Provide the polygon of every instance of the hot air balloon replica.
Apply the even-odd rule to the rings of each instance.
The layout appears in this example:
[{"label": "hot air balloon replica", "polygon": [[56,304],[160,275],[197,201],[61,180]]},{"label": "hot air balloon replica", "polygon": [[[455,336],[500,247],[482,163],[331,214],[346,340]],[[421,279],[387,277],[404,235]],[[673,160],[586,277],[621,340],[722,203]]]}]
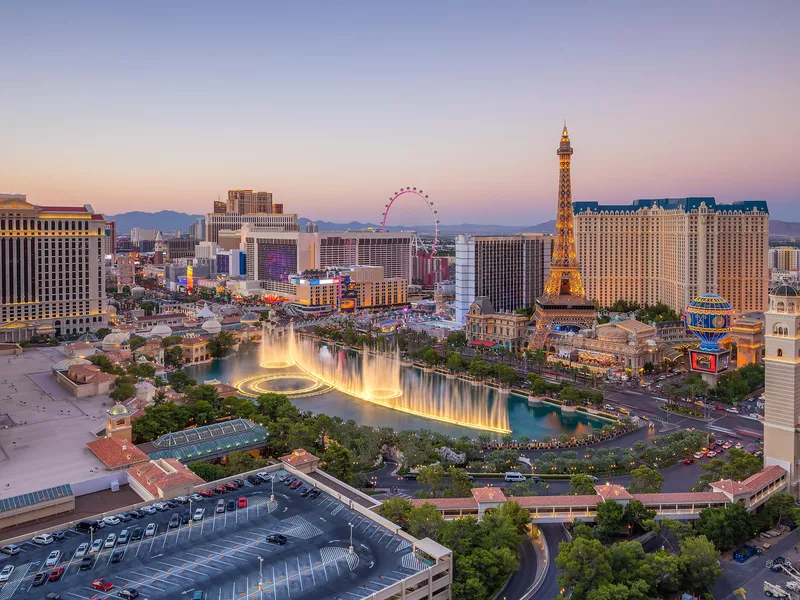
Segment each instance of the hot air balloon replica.
[{"label": "hot air balloon replica", "polygon": [[720,342],[730,335],[732,322],[733,309],[729,302],[717,294],[710,293],[698,296],[690,303],[685,312],[686,326],[700,339],[700,347],[690,350],[690,366],[692,371],[700,373],[704,380],[711,386],[715,386],[720,374],[728,370],[730,351],[720,346]]}]

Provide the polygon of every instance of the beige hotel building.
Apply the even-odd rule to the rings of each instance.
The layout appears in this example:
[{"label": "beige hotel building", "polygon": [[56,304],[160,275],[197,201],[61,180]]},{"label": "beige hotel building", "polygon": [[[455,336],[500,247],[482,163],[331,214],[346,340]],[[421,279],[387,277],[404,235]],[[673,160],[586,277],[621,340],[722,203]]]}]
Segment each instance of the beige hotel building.
[{"label": "beige hotel building", "polygon": [[754,201],[718,204],[713,197],[697,198],[638,200],[629,205],[601,205],[596,202],[573,202],[576,248],[587,297],[594,300],[599,307],[609,306],[619,299],[646,305],[664,302],[680,315],[691,300],[702,293],[717,293],[727,299],[737,312],[764,311],[767,305],[769,272],[768,259],[769,216],[766,201]]},{"label": "beige hotel building", "polygon": [[95,330],[108,324],[105,309],[105,272],[104,249],[106,223],[103,216],[95,213],[89,205],[79,207],[41,206],[30,204],[24,195],[0,195],[0,343],[25,340],[36,334],[79,334]]}]

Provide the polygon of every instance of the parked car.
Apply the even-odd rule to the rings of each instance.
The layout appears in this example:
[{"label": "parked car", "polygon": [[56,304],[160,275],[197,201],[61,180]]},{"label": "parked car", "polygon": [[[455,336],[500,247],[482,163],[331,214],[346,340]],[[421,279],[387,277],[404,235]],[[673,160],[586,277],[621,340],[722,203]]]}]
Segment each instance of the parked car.
[{"label": "parked car", "polygon": [[170,506],[165,502],[157,502],[152,505],[159,511],[163,512],[169,510]]},{"label": "parked car", "polygon": [[122,513],[116,516],[123,522],[129,522],[132,518],[130,514],[128,513]]},{"label": "parked car", "polygon": [[103,518],[103,521],[108,525],[112,526],[120,524],[120,519],[115,516],[111,515],[113,516],[108,516]]},{"label": "parked car", "polygon": [[110,562],[113,563],[120,563],[124,555],[124,550],[120,549],[116,549],[112,554],[110,558]]},{"label": "parked car", "polygon": [[83,557],[80,564],[79,570],[88,570],[92,568],[94,564],[94,557],[90,555]]},{"label": "parked car", "polygon": [[34,586],[38,586],[43,584],[46,582],[48,575],[45,571],[39,571],[34,578],[32,584]]},{"label": "parked car", "polygon": [[281,534],[272,534],[266,537],[267,542],[276,544],[281,545],[285,545],[289,539],[287,537]]},{"label": "parked car", "polygon": [[133,528],[131,532],[131,541],[141,540],[141,539],[143,535],[143,528],[138,526],[134,528]]},{"label": "parked car", "polygon": [[693,464],[693,463],[695,459],[690,457],[688,457],[683,460],[684,465],[685,464]]},{"label": "parked car", "polygon": [[130,538],[130,532],[128,529],[124,529],[120,532],[118,542],[120,545],[127,544]]},{"label": "parked car", "polygon": [[235,511],[237,507],[236,501],[232,499],[230,499],[227,503],[227,510],[230,512]]},{"label": "parked car", "polygon": [[102,538],[98,538],[93,541],[91,548],[91,553],[96,554],[101,552],[103,548],[104,543]]},{"label": "parked car", "polygon": [[243,496],[238,499],[238,508],[246,508],[247,506],[247,498]]},{"label": "parked car", "polygon": [[15,568],[13,565],[6,565],[0,572],[0,583],[4,583],[9,580]]},{"label": "parked car", "polygon": [[224,494],[227,490],[224,485],[219,485],[214,488],[214,492],[218,494]]},{"label": "parked car", "polygon": [[288,473],[284,472],[282,472],[278,477],[279,482],[284,482],[287,477],[289,476]]},{"label": "parked car", "polygon": [[103,578],[98,578],[91,583],[91,587],[98,590],[106,592],[110,591],[114,588],[114,584],[108,580]]},{"label": "parked car", "polygon": [[210,497],[214,495],[214,489],[210,488],[202,490],[198,493],[205,498]]},{"label": "parked car", "polygon": [[317,489],[314,489],[309,495],[309,497],[312,499],[316,499],[320,494],[321,496],[321,491]]},{"label": "parked car", "polygon": [[171,517],[169,521],[168,526],[170,528],[176,528],[180,526],[181,522],[181,518],[179,514],[178,513],[174,513]]},{"label": "parked car", "polygon": [[264,472],[260,472],[256,474],[262,481],[267,482],[271,480],[272,479],[272,475],[268,473]]},{"label": "parked car", "polygon": [[190,522],[191,518],[191,513],[189,509],[186,509],[183,513],[181,520],[182,524],[187,524]]},{"label": "parked car", "polygon": [[21,551],[21,547],[16,544],[8,544],[1,547],[0,552],[4,553],[8,555],[15,555]]},{"label": "parked car", "polygon": [[193,592],[191,599],[192,600],[206,600],[206,593],[200,590],[197,590]]},{"label": "parked car", "polygon": [[233,480],[236,484],[240,487],[244,486],[245,482],[243,479],[240,479],[238,478]]},{"label": "parked car", "polygon": [[147,537],[151,537],[155,535],[157,531],[157,526],[155,523],[151,523],[149,524],[148,524],[145,530],[145,534],[143,534]]},{"label": "parked car", "polygon": [[252,475],[248,475],[247,479],[250,483],[254,485],[258,485],[262,483],[262,479],[256,475],[250,474]]},{"label": "parked car", "polygon": [[308,496],[311,490],[309,487],[305,486],[303,486],[299,493],[303,497],[304,497]]},{"label": "parked car", "polygon": [[180,503],[174,499],[170,499],[165,502],[168,508],[172,509],[173,508],[177,507]]},{"label": "parked car", "polygon": [[224,513],[225,511],[225,507],[226,503],[225,500],[220,499],[217,503],[215,511],[217,514]]},{"label": "parked car", "polygon": [[62,596],[59,594],[54,592],[50,592],[45,595],[44,600],[63,600]]},{"label": "parked car", "polygon": [[200,495],[202,494],[194,493],[189,496],[189,499],[195,502],[203,500],[204,496]]},{"label": "parked car", "polygon": [[109,548],[113,548],[115,545],[117,541],[117,535],[113,533],[110,533],[106,538],[105,542],[104,543],[104,548],[108,549]]},{"label": "parked car", "polygon": [[296,478],[293,476],[289,476],[284,479],[283,483],[285,486],[289,486]]},{"label": "parked car", "polygon": [[48,567],[53,567],[57,565],[61,557],[61,552],[58,550],[53,550],[48,556],[45,562],[45,567],[50,568]]},{"label": "parked car", "polygon": [[50,573],[48,577],[48,581],[56,581],[60,579],[63,575],[65,571],[66,567],[63,565],[59,565],[54,568]]},{"label": "parked car", "polygon": [[302,485],[302,481],[298,479],[294,479],[296,480],[294,481],[290,484],[289,489],[294,490],[298,488]]},{"label": "parked car", "polygon": [[725,409],[727,413],[728,412],[731,413],[738,414],[739,410],[735,407],[730,407]]},{"label": "parked car", "polygon": [[31,541],[35,544],[40,545],[47,545],[52,543],[55,541],[52,535],[48,534],[41,534],[33,537]]},{"label": "parked car", "polygon": [[[741,442],[737,442],[734,448],[741,449],[743,448],[743,444]],[[758,455],[757,453],[756,455]]]},{"label": "parked car", "polygon": [[66,532],[62,530],[55,530],[57,531],[53,531],[51,535],[53,536],[55,540],[61,540],[65,538],[65,534]]},{"label": "parked car", "polygon": [[188,496],[178,496],[174,498],[174,500],[181,504],[185,504],[189,502],[189,500]]},{"label": "parked car", "polygon": [[192,521],[202,521],[204,517],[205,512],[205,508],[199,508],[195,510]]},{"label": "parked car", "polygon": [[150,505],[152,506],[146,506],[139,509],[147,515],[151,515],[156,514],[157,510],[154,506]]},{"label": "parked car", "polygon": [[717,452],[713,451],[709,451],[707,455],[708,457],[712,458],[716,456],[717,454]]},{"label": "parked car", "polygon": [[136,588],[126,588],[119,591],[119,598],[129,599],[133,599],[138,598],[140,594]]},{"label": "parked car", "polygon": [[232,491],[233,491],[237,490],[239,486],[236,483],[232,481],[224,484],[224,486],[227,490]]},{"label": "parked car", "polygon": [[142,511],[137,509],[131,510],[128,514],[135,519],[138,519],[143,517],[147,514]]}]

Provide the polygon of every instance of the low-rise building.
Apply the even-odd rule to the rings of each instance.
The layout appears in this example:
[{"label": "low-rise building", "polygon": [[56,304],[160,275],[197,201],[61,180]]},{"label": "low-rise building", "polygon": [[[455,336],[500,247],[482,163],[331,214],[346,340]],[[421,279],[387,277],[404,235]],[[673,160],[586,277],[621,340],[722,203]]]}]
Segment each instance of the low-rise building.
[{"label": "low-rise building", "polygon": [[289,276],[289,282],[295,285],[296,305],[300,307],[324,307],[330,310],[345,310],[391,308],[407,304],[408,281],[400,277],[390,278],[385,277],[383,266],[371,266],[354,265],[347,267],[332,267],[322,270],[308,270]]},{"label": "low-rise building", "polygon": [[487,342],[501,346],[507,350],[516,353],[523,349],[526,340],[528,320],[526,316],[504,311],[498,312],[487,297],[479,295],[471,305],[466,316],[466,325],[465,330],[467,342],[474,345],[486,345]]},{"label": "low-rise building", "polygon": [[144,499],[169,499],[181,495],[188,495],[194,492],[195,487],[203,484],[204,480],[175,459],[157,459],[133,466],[127,469],[129,485]]},{"label": "low-rise building", "polygon": [[210,361],[211,357],[208,346],[209,338],[191,333],[182,338],[180,343],[183,353],[184,364],[195,364]]},{"label": "low-rise building", "polygon": [[65,370],[53,370],[54,377],[60,384],[69,390],[73,397],[77,398],[110,393],[118,376],[101,372],[100,367],[90,364],[72,364]]}]

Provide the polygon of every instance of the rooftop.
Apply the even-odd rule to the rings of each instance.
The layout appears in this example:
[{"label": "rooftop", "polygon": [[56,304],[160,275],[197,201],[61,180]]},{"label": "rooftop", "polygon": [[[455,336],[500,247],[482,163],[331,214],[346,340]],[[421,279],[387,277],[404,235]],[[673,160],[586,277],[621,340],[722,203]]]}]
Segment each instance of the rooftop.
[{"label": "rooftop", "polygon": [[304,449],[300,448],[295,450],[290,454],[280,458],[281,461],[294,467],[302,466],[320,459]]},{"label": "rooftop", "polygon": [[71,486],[68,484],[28,493],[4,499],[0,499],[0,513],[15,510],[22,508],[29,507],[56,499],[67,497],[73,495]]},{"label": "rooftop", "polygon": [[105,437],[94,440],[85,445],[103,462],[105,466],[112,470],[137,464],[149,460],[148,455],[143,452],[133,444],[117,438]]},{"label": "rooftop", "polygon": [[233,451],[252,449],[262,446],[268,438],[268,433],[265,428],[246,419],[237,419],[166,434],[151,443],[140,445],[140,449],[149,454],[151,459],[172,458],[183,461],[208,459],[223,456]]},{"label": "rooftop", "polygon": [[632,213],[642,209],[650,209],[657,208],[665,210],[679,210],[688,213],[699,209],[703,204],[713,212],[731,212],[735,213],[756,212],[767,214],[769,213],[766,201],[745,201],[728,204],[718,204],[714,197],[689,197],[684,198],[642,199],[634,200],[631,204],[617,205],[602,205],[595,201],[581,202],[573,202],[573,213],[576,215],[581,213],[590,212]]}]

